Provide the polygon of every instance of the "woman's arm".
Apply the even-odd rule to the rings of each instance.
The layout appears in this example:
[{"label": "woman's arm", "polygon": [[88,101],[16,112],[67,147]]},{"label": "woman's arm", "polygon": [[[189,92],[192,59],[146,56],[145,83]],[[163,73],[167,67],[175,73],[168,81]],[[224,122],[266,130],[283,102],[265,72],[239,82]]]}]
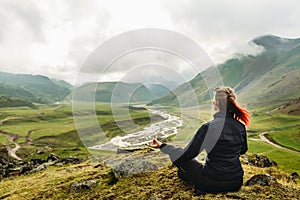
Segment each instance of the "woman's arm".
[{"label": "woman's arm", "polygon": [[195,135],[188,145],[183,149],[181,148],[177,148],[171,145],[163,144],[160,147],[161,151],[164,153],[169,155],[174,165],[179,166],[183,165],[183,164],[192,159],[196,157],[199,153],[199,152],[203,150],[201,147],[202,145],[208,129],[208,124],[205,124],[200,127]]}]

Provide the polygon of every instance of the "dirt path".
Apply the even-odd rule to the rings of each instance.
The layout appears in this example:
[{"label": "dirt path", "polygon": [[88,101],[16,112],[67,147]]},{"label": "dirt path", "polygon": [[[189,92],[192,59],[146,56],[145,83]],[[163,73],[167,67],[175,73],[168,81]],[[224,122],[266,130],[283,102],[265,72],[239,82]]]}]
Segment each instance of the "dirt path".
[{"label": "dirt path", "polygon": [[291,152],[300,153],[300,152],[292,149],[287,148],[275,143],[267,138],[265,135],[269,133],[267,132],[263,132],[265,133],[261,133],[259,136],[261,140],[269,144],[270,144],[275,147],[281,149],[286,150]]},{"label": "dirt path", "polygon": [[23,117],[8,117],[2,120],[0,120],[0,125],[3,125],[4,122],[16,119],[19,119]]},{"label": "dirt path", "polygon": [[[20,146],[17,141],[20,137],[19,135],[14,133],[10,133],[5,131],[0,130],[0,134],[1,133],[7,136],[9,141],[13,143],[16,146],[13,148],[11,148],[8,144],[6,145],[5,146],[8,152],[9,156],[13,157],[18,160],[22,160],[21,158],[16,155],[16,151],[20,148]],[[30,145],[32,143],[32,139],[30,137],[32,132],[37,130],[39,129],[35,129],[33,130],[29,130],[26,136],[25,137],[26,141],[26,145]],[[0,120],[0,125],[3,125],[3,123],[11,120],[23,118],[24,117],[9,117],[2,120]]]},{"label": "dirt path", "polygon": [[0,134],[1,133],[9,137],[9,141],[13,143],[16,146],[13,148],[11,148],[8,144],[6,145],[5,146],[8,152],[9,156],[13,157],[18,160],[22,160],[21,158],[16,155],[16,151],[20,148],[20,146],[17,141],[19,137],[17,134],[11,133],[4,131],[0,130]]}]

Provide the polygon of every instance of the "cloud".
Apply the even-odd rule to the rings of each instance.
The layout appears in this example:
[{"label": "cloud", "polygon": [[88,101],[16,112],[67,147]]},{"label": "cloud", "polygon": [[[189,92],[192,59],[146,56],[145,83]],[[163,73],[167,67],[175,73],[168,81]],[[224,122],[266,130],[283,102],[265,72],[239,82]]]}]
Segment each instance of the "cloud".
[{"label": "cloud", "polygon": [[[289,0],[284,2],[267,0],[263,1],[256,0],[250,1],[240,1],[230,0],[218,1],[214,0],[210,1],[202,1],[192,0],[188,1],[168,0],[162,4],[176,26],[176,30],[179,30],[195,39],[211,56],[215,62],[221,62],[232,55],[233,47],[238,47],[245,44],[256,37],[267,34],[273,34],[288,37],[299,37],[300,31],[298,23],[300,19],[299,11],[300,3],[295,0]],[[237,48],[233,51],[237,52],[241,48]]]},{"label": "cloud", "polygon": [[28,1],[13,0],[9,1],[0,1],[0,8],[0,71],[4,71],[16,73],[24,73],[41,74],[63,79],[73,83],[75,79],[81,64],[90,52],[107,37],[106,29],[110,19],[108,12],[104,9],[97,6],[94,1],[86,2],[77,0],[73,2],[56,0],[52,1]]},{"label": "cloud", "polygon": [[[299,20],[300,4],[297,0],[275,1],[267,0],[263,1],[257,0],[246,1],[226,0],[221,1],[213,0],[206,0],[202,1],[194,0],[183,1],[179,0],[155,0],[149,1],[131,0],[125,1],[121,0],[101,1],[95,0],[88,1],[80,0],[25,1],[19,0],[1,0],[0,5],[0,71],[19,73],[41,74],[63,79],[73,83],[82,64],[92,51],[108,39],[121,33],[135,29],[147,27],[169,29],[183,34],[195,41],[206,51],[216,64],[224,61],[237,53],[254,54],[259,53],[262,49],[248,42],[261,35],[272,34],[289,38],[299,37],[300,33]],[[113,65],[106,74],[105,80],[116,79],[124,75],[133,67],[149,62],[172,67],[184,77],[192,78],[195,72],[175,57],[157,52],[140,52],[140,54],[129,55]],[[173,45],[179,48],[184,45],[176,41]],[[103,67],[100,62],[92,73]]]},{"label": "cloud", "polygon": [[[0,2],[1,19],[1,23],[2,35],[5,29],[5,36],[8,37],[12,35],[18,35],[19,37],[24,39],[25,37],[30,38],[30,41],[34,41],[43,42],[45,41],[44,33],[42,29],[43,19],[42,15],[38,8],[33,3],[29,1],[25,4],[18,0],[14,1],[4,1],[6,0]],[[19,5],[22,4],[22,6]]]}]

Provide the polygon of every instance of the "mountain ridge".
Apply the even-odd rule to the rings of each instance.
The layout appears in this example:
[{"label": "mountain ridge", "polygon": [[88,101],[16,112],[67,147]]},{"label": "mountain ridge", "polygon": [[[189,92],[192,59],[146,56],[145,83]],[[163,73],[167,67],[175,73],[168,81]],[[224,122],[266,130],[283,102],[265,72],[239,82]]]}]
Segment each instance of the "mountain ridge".
[{"label": "mountain ridge", "polygon": [[22,74],[15,74],[4,72],[0,72],[0,96],[7,96],[12,97],[21,98],[25,100],[37,103],[46,103],[63,100],[71,91],[73,86],[62,80],[56,81],[47,77],[42,75]]},{"label": "mountain ridge", "polygon": [[[258,45],[262,45],[266,50],[255,56],[249,55],[240,56],[236,58],[232,58],[216,66],[222,77],[224,85],[227,85],[234,88],[242,102],[249,106],[266,105],[274,101],[285,101],[300,96],[299,80],[300,78],[300,39],[281,39],[275,36],[262,36],[251,40]],[[173,92],[151,102],[150,105],[157,104],[179,106],[178,98],[183,99],[184,104],[180,106],[193,106],[195,102],[201,103],[209,101],[210,97],[208,91],[213,88],[207,88],[206,84],[206,80],[213,79],[213,66],[200,73],[187,83],[185,83],[176,88]],[[191,99],[192,95],[192,92],[196,92],[197,99]],[[192,91],[186,90],[189,84],[193,89]],[[214,87],[218,85],[222,83],[215,83]],[[177,97],[173,95],[177,93]]]}]

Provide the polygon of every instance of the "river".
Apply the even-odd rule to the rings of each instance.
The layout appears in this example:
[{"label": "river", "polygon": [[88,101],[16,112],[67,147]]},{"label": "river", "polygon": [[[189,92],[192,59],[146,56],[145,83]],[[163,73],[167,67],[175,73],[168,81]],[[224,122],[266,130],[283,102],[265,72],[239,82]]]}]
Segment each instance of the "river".
[{"label": "river", "polygon": [[183,122],[179,117],[168,114],[160,110],[148,110],[155,115],[159,115],[165,119],[159,122],[153,123],[149,126],[145,127],[143,130],[136,132],[127,134],[123,136],[117,136],[113,138],[108,142],[90,147],[88,149],[103,150],[116,151],[120,148],[132,148],[147,144],[152,141],[153,138],[166,138],[170,136],[175,135],[179,132],[177,128],[183,126]]}]

